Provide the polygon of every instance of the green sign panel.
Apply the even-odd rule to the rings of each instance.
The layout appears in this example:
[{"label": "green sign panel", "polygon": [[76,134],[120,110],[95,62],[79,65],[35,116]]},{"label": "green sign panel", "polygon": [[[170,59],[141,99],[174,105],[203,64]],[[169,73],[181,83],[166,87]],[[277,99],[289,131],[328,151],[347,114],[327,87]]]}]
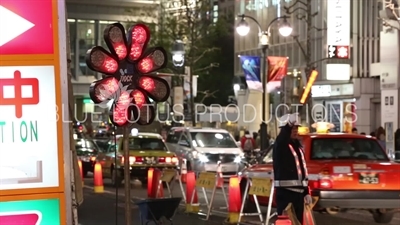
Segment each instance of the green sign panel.
[{"label": "green sign panel", "polygon": [[60,225],[60,204],[59,199],[46,199],[44,200],[32,200],[20,201],[4,202],[0,202],[0,224],[13,224],[36,225]]}]

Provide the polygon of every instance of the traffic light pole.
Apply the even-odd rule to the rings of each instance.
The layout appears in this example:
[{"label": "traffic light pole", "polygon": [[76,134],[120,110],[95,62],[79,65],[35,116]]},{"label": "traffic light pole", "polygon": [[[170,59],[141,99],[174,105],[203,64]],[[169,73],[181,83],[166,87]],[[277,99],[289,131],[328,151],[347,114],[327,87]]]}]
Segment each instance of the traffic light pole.
[{"label": "traffic light pole", "polygon": [[129,132],[130,134],[128,127],[124,127],[123,130],[123,141],[124,161],[124,177],[125,197],[125,224],[127,225],[131,225],[132,220],[131,215],[131,196],[130,187],[130,164],[129,143]]}]

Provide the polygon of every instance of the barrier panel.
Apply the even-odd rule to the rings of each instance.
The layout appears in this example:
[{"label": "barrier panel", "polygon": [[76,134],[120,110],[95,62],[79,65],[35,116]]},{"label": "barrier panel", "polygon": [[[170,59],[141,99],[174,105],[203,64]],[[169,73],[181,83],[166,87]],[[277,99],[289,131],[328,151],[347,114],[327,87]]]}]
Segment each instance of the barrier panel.
[{"label": "barrier panel", "polygon": [[[247,178],[246,183],[245,189],[242,198],[242,203],[237,224],[239,225],[243,216],[259,216],[260,220],[260,224],[269,225],[269,222],[273,216],[277,215],[277,212],[271,214],[275,188],[274,187],[273,176],[271,172],[246,172],[245,177]],[[304,218],[303,225],[316,225],[315,220],[313,214],[313,208],[318,201],[318,197],[313,197],[313,201],[311,205],[305,205],[304,210]],[[243,213],[248,194],[249,195],[253,196],[254,201],[257,211],[256,213]],[[266,218],[265,224],[263,217],[257,197],[257,196],[264,197],[269,197]],[[291,202],[285,210],[285,212],[289,217],[293,225],[301,224],[296,218]],[[287,220],[282,217],[283,221],[280,221],[281,224],[289,224]]]},{"label": "barrier panel", "polygon": [[[161,170],[156,168],[156,169],[153,170],[153,174],[150,195],[149,197],[152,198],[160,198],[164,197],[162,184],[160,181],[162,176],[162,172]],[[161,189],[160,187],[161,184]]]},{"label": "barrier panel", "polygon": [[173,196],[172,190],[173,190],[175,182],[174,182],[176,177],[178,177],[178,181],[181,193],[184,201],[186,202],[186,197],[182,182],[178,171],[174,169],[166,169],[162,171],[162,174],[158,182],[159,182],[159,184],[157,188],[157,193],[156,191],[157,195],[163,187],[164,183],[166,185],[169,197],[172,198]]},{"label": "barrier panel", "polygon": [[[268,225],[271,218],[277,214],[275,213],[271,215],[273,198],[274,194],[274,186],[271,173],[261,172],[245,172],[246,178],[246,184],[245,189],[243,193],[242,199],[242,203],[237,224],[240,224],[241,220],[243,216],[258,216],[260,220],[260,224],[264,224]],[[266,218],[266,222],[264,223],[264,219],[261,210],[257,197],[257,196],[264,197],[269,197],[269,199]],[[250,195],[253,197],[257,212],[255,213],[244,213],[244,208],[247,200],[248,195]]]},{"label": "barrier panel", "polygon": [[[201,172],[195,184],[195,188],[201,188],[203,194],[205,199],[205,203],[207,207],[207,211],[206,214],[200,213],[206,216],[205,220],[208,220],[211,213],[213,209],[213,205],[217,188],[221,188],[225,201],[225,207],[222,208],[228,208],[228,202],[226,192],[224,187],[223,182],[221,184],[221,180],[223,180],[222,175],[220,172]],[[190,196],[190,205],[192,206],[194,205],[198,207],[201,205],[195,200],[196,190],[193,190]],[[206,190],[212,190],[212,193],[210,199],[208,197]],[[187,188],[189,184],[189,174],[191,173],[188,173]],[[195,211],[192,210],[192,212],[195,212]],[[197,210],[196,212],[198,212],[198,208]]]}]

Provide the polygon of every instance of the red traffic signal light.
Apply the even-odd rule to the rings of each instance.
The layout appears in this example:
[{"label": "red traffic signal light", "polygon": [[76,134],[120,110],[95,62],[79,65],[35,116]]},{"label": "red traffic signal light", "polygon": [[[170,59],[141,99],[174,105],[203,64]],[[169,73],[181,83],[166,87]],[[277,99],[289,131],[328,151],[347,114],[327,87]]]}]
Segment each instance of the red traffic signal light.
[{"label": "red traffic signal light", "polygon": [[124,26],[118,23],[108,25],[104,32],[104,39],[110,51],[110,52],[99,46],[94,47],[87,52],[86,61],[89,68],[95,71],[106,74],[106,78],[92,83],[89,90],[90,96],[94,103],[98,104],[114,100],[110,113],[110,118],[112,123],[117,126],[125,126],[131,123],[137,123],[143,125],[150,124],[155,118],[155,108],[149,98],[156,102],[162,102],[167,100],[170,94],[170,88],[167,82],[163,79],[149,74],[165,67],[167,63],[167,52],[161,47],[157,47],[146,49],[148,43],[150,39],[150,32],[147,26],[140,24],[135,25],[130,28],[126,36]]}]

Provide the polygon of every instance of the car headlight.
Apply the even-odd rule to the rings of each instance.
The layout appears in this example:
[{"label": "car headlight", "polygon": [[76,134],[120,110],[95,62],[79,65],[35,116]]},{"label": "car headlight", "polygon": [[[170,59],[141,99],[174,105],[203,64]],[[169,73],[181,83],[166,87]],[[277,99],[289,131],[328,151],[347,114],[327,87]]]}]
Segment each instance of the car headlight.
[{"label": "car headlight", "polygon": [[240,163],[242,161],[242,157],[240,156],[236,156],[234,160],[235,163]]}]

